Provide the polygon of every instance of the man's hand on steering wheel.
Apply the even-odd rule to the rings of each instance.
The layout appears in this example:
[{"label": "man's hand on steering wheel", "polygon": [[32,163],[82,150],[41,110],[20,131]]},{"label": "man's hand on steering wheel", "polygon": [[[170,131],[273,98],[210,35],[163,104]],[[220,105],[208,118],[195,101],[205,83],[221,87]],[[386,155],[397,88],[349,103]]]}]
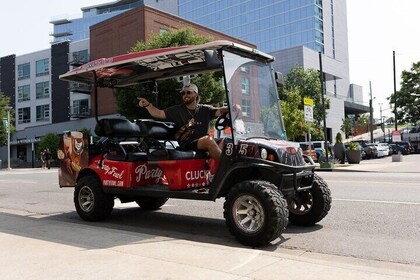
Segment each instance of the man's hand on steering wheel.
[{"label": "man's hand on steering wheel", "polygon": [[220,131],[230,126],[231,128],[231,123],[230,116],[229,112],[226,112],[222,114],[217,118],[215,126],[216,130]]}]

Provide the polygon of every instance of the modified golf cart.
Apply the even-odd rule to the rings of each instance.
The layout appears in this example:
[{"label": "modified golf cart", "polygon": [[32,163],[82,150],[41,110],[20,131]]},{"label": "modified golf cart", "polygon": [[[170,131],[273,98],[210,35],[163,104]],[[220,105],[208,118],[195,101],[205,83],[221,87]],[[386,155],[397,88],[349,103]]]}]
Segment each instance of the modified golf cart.
[{"label": "modified golf cart", "polygon": [[[96,135],[102,138],[90,145],[86,135],[76,131],[64,133],[57,153],[60,160],[59,179],[60,187],[75,187],[74,201],[77,212],[83,220],[98,221],[106,218],[111,214],[116,197],[123,203],[136,202],[143,210],[157,210],[170,198],[214,201],[219,198],[224,198],[224,216],[229,230],[241,243],[251,246],[263,246],[277,238],[285,229],[289,222],[296,225],[310,226],[322,220],[328,213],[331,203],[330,191],[327,185],[314,171],[315,165],[311,158],[305,156],[297,143],[287,141],[278,98],[276,79],[282,78],[271,69],[272,56],[238,44],[226,41],[214,41],[206,44],[151,50],[92,61],[60,76],[63,81],[92,84],[97,98],[97,87],[120,88],[136,84],[195,75],[211,71],[221,71],[226,95],[226,102],[229,112],[216,119],[217,136],[224,138],[221,160],[214,175],[210,173],[208,154],[202,151],[188,151],[180,150],[174,135],[178,128],[173,123],[148,119],[132,120],[121,118],[100,118],[96,115],[97,124],[95,130]],[[238,115],[232,104],[240,104],[242,112]]]}]

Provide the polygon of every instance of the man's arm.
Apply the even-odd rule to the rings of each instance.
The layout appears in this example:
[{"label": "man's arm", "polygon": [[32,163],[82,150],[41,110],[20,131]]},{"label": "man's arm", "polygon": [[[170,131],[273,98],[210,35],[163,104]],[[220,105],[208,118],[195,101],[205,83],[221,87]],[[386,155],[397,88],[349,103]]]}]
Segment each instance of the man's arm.
[{"label": "man's arm", "polygon": [[164,111],[159,109],[154,106],[144,98],[138,98],[139,102],[139,106],[147,109],[147,110],[152,117],[160,119],[166,119],[166,115]]},{"label": "man's arm", "polygon": [[217,117],[218,117],[223,114],[227,112],[228,112],[228,107],[219,107],[216,112],[215,115]]}]

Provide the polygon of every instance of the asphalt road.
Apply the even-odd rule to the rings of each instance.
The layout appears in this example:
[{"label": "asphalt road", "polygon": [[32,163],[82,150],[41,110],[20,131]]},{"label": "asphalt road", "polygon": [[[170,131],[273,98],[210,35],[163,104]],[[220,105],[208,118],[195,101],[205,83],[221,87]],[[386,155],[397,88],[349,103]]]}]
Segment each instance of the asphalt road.
[{"label": "asphalt road", "polygon": [[[275,251],[287,248],[341,256],[350,256],[370,260],[385,261],[420,266],[420,219],[420,174],[351,172],[320,173],[330,186],[333,198],[332,208],[328,216],[315,227],[305,228],[290,226],[280,239],[275,240],[268,250]],[[73,204],[73,189],[59,189],[57,181],[57,170],[28,169],[0,172],[0,208],[19,211],[39,216],[43,216],[47,219],[80,224],[85,224],[89,227],[120,230],[188,240],[228,246],[239,246],[229,233],[224,223],[223,214],[223,199],[212,202],[170,199],[161,211],[151,212],[142,211],[135,203],[123,204],[117,203],[113,213],[106,221],[98,223],[86,223],[78,217]]]}]

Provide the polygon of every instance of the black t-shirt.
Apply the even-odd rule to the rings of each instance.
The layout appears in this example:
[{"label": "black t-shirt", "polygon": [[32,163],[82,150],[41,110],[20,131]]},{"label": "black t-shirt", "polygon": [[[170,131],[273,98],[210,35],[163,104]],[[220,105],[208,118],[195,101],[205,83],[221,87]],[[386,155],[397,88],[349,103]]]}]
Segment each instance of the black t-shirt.
[{"label": "black t-shirt", "polygon": [[210,125],[210,121],[215,118],[216,118],[215,114],[218,109],[210,105],[206,105],[198,104],[195,110],[189,110],[185,104],[180,104],[168,108],[164,110],[166,116],[166,120],[175,123],[177,130],[191,120],[190,119],[194,117],[195,121],[194,132],[192,140],[195,140],[209,134]]}]

